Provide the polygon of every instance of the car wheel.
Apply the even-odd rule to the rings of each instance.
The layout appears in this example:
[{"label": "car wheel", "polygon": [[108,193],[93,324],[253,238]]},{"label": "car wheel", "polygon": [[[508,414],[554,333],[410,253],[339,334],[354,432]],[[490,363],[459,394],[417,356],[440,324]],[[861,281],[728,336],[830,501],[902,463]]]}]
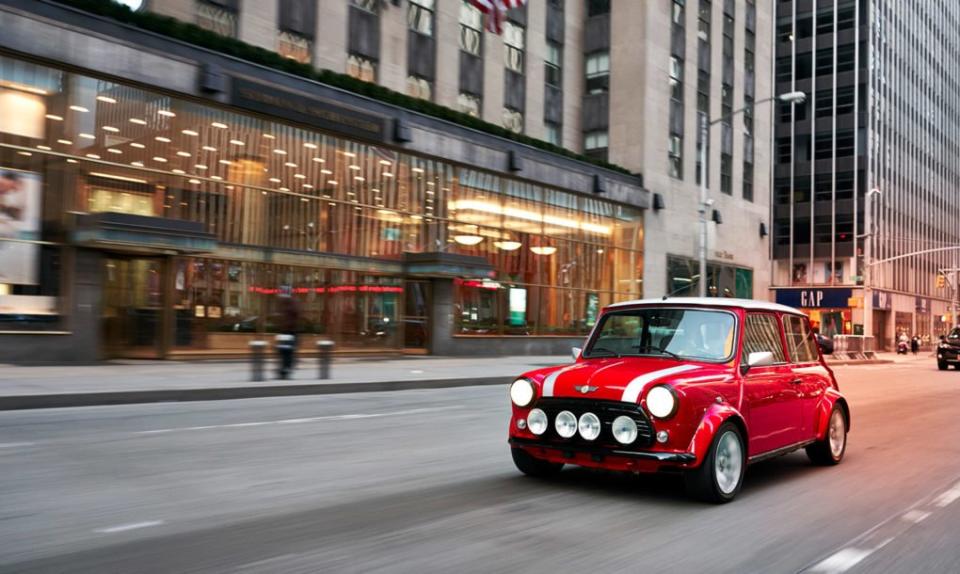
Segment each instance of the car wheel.
[{"label": "car wheel", "polygon": [[523,449],[515,448],[511,448],[512,457],[516,467],[526,475],[541,478],[551,477],[557,474],[564,467],[563,463],[554,463],[536,458],[531,455]]},{"label": "car wheel", "polygon": [[847,441],[847,426],[842,406],[835,405],[831,413],[826,434],[823,439],[814,443],[806,448],[807,455],[813,463],[826,466],[839,464],[844,457]]},{"label": "car wheel", "polygon": [[746,450],[742,434],[736,425],[728,422],[723,424],[716,433],[706,456],[698,468],[689,471],[684,475],[689,494],[706,502],[725,503],[733,500],[741,488],[746,467]]},{"label": "car wheel", "polygon": [[943,371],[948,369],[949,365],[945,362],[938,361],[937,365],[939,370]]}]

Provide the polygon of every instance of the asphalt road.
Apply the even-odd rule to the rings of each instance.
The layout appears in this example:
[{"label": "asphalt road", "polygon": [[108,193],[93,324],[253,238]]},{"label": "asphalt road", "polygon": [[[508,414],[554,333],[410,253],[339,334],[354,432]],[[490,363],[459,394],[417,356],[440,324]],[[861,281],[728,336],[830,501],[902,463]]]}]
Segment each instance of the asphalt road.
[{"label": "asphalt road", "polygon": [[570,469],[552,482],[526,478],[513,469],[505,439],[508,412],[505,388],[488,387],[191,403],[0,412],[0,572],[586,572],[960,572],[960,395],[960,371],[938,372],[931,361],[837,368],[841,386],[851,400],[853,424],[846,461],[836,468],[815,468],[801,452],[750,467],[739,499],[718,507],[687,500],[680,483],[670,476],[640,478]]}]

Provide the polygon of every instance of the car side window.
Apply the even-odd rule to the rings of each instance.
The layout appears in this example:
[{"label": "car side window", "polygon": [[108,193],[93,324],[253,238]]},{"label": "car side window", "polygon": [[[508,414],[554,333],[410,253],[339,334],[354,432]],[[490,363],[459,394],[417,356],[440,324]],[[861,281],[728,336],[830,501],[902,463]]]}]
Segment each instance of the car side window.
[{"label": "car side window", "polygon": [[745,360],[753,352],[772,352],[775,363],[785,363],[785,357],[778,324],[775,316],[769,314],[753,313],[748,313],[744,325],[743,356]]},{"label": "car side window", "polygon": [[784,328],[791,359],[793,363],[815,362],[818,358],[818,354],[815,340],[807,322],[803,317],[792,315],[784,315]]}]

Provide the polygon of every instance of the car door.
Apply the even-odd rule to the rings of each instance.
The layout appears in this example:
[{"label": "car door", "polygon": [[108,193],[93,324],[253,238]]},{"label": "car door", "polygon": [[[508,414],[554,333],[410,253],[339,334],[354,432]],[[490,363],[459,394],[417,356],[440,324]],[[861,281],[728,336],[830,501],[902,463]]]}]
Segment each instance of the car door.
[{"label": "car door", "polygon": [[751,457],[793,444],[799,440],[800,410],[798,388],[793,382],[794,375],[784,350],[784,345],[779,319],[775,313],[748,312],[745,317],[741,365],[746,365],[750,354],[754,352],[771,352],[774,358],[774,365],[750,367],[743,377],[744,401],[745,405],[743,409],[748,427],[748,452]]},{"label": "car door", "polygon": [[826,387],[831,384],[829,373],[821,363],[819,352],[814,334],[805,316],[784,314],[783,323],[792,374],[791,382],[797,389],[800,406],[800,424],[798,441],[813,439],[816,432],[816,414],[817,405]]}]

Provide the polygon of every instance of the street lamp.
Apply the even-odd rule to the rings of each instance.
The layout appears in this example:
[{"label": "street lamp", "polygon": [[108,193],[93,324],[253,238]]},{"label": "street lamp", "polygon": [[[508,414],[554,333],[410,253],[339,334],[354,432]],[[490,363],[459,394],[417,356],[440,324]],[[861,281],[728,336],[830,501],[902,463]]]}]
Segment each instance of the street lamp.
[{"label": "street lamp", "polygon": [[[715,124],[729,119],[733,116],[748,109],[744,107],[711,121],[708,120],[706,112],[700,115],[700,138],[701,142],[700,159],[700,187],[699,220],[700,230],[699,257],[700,279],[698,283],[700,297],[707,297],[707,242],[708,220],[707,214],[712,206],[713,201],[709,199],[706,179],[707,151],[709,139],[709,128]],[[776,100],[783,103],[796,104],[805,103],[806,93],[802,91],[793,91],[761,100],[754,103],[751,107]]]},{"label": "street lamp", "polygon": [[863,286],[864,298],[863,302],[864,316],[863,322],[864,328],[864,337],[869,337],[873,332],[873,308],[872,285],[872,247],[874,235],[872,209],[873,196],[883,195],[880,189],[872,188],[866,193],[864,207],[865,231],[862,236],[864,240],[863,277]]}]

